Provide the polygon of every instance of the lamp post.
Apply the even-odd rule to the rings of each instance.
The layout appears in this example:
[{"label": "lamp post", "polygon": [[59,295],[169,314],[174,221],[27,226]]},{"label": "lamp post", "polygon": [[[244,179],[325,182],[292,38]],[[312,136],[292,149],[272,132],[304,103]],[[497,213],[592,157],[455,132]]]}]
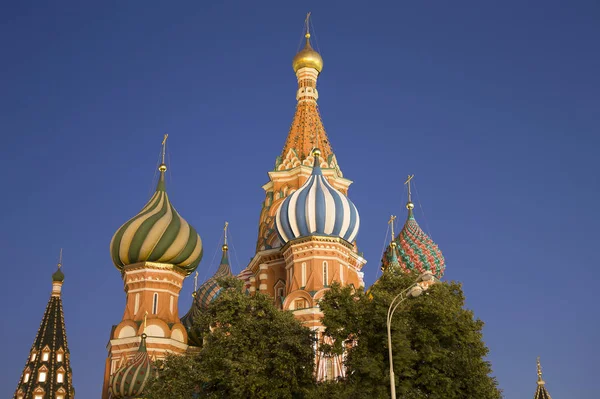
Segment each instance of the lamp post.
[{"label": "lamp post", "polygon": [[388,345],[390,369],[390,380],[391,398],[396,399],[395,380],[393,366],[391,331],[391,323],[393,315],[398,306],[408,298],[420,296],[425,289],[419,285],[420,282],[429,281],[435,278],[432,273],[428,271],[426,271],[419,276],[414,284],[401,292],[392,300],[388,309],[387,320]]}]

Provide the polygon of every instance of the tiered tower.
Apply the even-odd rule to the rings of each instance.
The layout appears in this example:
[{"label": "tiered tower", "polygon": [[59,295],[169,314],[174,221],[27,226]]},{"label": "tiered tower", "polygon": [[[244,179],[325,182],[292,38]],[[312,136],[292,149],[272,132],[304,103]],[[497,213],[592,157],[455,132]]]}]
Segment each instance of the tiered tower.
[{"label": "tiered tower", "polygon": [[184,354],[188,347],[188,338],[186,330],[178,316],[178,298],[184,279],[196,269],[202,257],[202,242],[196,230],[181,217],[172,205],[166,192],[165,179],[166,166],[165,161],[166,135],[162,147],[162,162],[159,167],[160,174],[155,193],[139,213],[118,229],[111,241],[110,249],[113,262],[120,272],[123,279],[126,296],[126,305],[122,321],[112,328],[108,345],[108,355],[105,367],[103,399],[109,398],[109,382],[113,374],[121,367],[134,358],[140,345],[140,337],[144,332],[147,336],[144,346],[152,357],[160,359],[168,352]]},{"label": "tiered tower", "polygon": [[[366,262],[358,253],[355,241],[360,222],[357,209],[347,196],[347,191],[351,181],[343,177],[322,124],[317,105],[317,79],[323,68],[323,60],[319,53],[312,48],[310,40],[309,19],[307,15],[306,24],[306,46],[293,58],[293,67],[298,83],[296,112],[281,155],[276,160],[275,169],[269,172],[269,182],[263,186],[266,194],[260,217],[256,254],[248,266],[239,276],[244,279],[250,293],[259,292],[272,296],[280,308],[293,311],[296,317],[322,337],[322,314],[318,302],[332,283],[337,282],[345,285],[364,286],[362,269]],[[322,379],[332,379],[344,374],[341,358],[322,358],[316,353],[317,378]]]},{"label": "tiered tower", "polygon": [[52,276],[52,292],[39,329],[27,359],[26,364],[16,389],[13,399],[73,399],[75,394],[72,382],[72,372],[70,364],[70,353],[68,348],[62,303],[61,294],[64,279],[64,275],[61,269],[62,255],[62,250],[57,270]]},{"label": "tiered tower", "polygon": [[541,366],[540,359],[538,356],[537,361],[537,373],[538,377],[537,384],[537,388],[535,394],[534,399],[551,399],[551,397],[547,390],[545,385],[545,381],[542,378],[542,371]]}]

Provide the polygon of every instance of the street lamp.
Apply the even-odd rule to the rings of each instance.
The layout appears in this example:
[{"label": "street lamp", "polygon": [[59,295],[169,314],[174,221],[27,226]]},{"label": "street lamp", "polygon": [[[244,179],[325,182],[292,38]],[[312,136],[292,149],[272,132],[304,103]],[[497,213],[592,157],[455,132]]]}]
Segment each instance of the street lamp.
[{"label": "street lamp", "polygon": [[398,306],[408,298],[420,296],[428,287],[424,288],[418,283],[432,281],[434,277],[430,271],[426,271],[419,276],[414,284],[401,292],[392,300],[388,309],[387,320],[388,348],[389,352],[390,374],[390,380],[391,398],[396,399],[395,384],[395,380],[393,366],[392,350],[391,331],[391,323],[393,315]]}]

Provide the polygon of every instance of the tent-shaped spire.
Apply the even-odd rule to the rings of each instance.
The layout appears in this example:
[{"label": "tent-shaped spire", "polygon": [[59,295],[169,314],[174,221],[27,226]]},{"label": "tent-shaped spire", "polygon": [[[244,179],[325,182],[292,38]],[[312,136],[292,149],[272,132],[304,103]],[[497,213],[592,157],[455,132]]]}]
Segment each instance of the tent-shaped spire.
[{"label": "tent-shaped spire", "polygon": [[319,53],[312,48],[310,40],[310,12],[305,19],[305,36],[306,40],[305,47],[293,58],[293,68],[298,80],[298,89],[296,95],[297,103],[294,117],[281,154],[277,161],[276,170],[288,170],[300,165],[312,166],[312,150],[316,148],[320,149],[322,153],[322,167],[336,167],[337,163],[322,122],[317,103],[318,96],[317,85],[317,79],[323,67],[323,61]]},{"label": "tent-shaped spire", "polygon": [[534,399],[552,399],[546,388],[545,383],[545,382],[542,378],[542,371],[541,366],[540,359],[538,356],[537,361],[537,374],[538,376],[536,393],[535,394]]},{"label": "tent-shaped spire", "polygon": [[61,294],[62,285],[64,281],[64,275],[62,271],[62,250],[57,270],[52,276],[52,293],[43,316],[41,324],[28,356],[27,360],[14,395],[13,399],[29,399],[40,395],[44,398],[53,398],[74,399],[74,389],[72,383],[72,373],[65,326]]}]

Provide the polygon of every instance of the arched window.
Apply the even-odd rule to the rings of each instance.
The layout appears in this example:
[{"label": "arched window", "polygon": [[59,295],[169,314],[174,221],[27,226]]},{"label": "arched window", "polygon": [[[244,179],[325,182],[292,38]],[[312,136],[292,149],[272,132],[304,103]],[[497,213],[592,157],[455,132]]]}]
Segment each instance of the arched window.
[{"label": "arched window", "polygon": [[26,370],[25,374],[24,375],[23,382],[26,383],[29,381],[31,373],[29,370]]},{"label": "arched window", "polygon": [[328,265],[327,261],[323,261],[323,282],[324,286],[328,286],[328,280],[329,282],[328,273]]},{"label": "arched window", "polygon": [[57,372],[56,378],[56,382],[59,383],[59,384],[64,382],[64,378],[65,374],[64,371],[61,370]]},{"label": "arched window", "polygon": [[139,310],[139,305],[140,295],[141,294],[137,293],[135,295],[134,313],[135,316],[137,314]]},{"label": "arched window", "polygon": [[40,369],[38,373],[38,382],[45,382],[47,377],[47,371],[44,367],[44,369]]},{"label": "arched window", "polygon": [[153,301],[152,314],[157,314],[158,310],[158,293],[154,293],[153,297]]},{"label": "arched window", "polygon": [[307,276],[306,275],[306,262],[303,262],[301,266],[301,287],[305,287],[306,285]]}]

